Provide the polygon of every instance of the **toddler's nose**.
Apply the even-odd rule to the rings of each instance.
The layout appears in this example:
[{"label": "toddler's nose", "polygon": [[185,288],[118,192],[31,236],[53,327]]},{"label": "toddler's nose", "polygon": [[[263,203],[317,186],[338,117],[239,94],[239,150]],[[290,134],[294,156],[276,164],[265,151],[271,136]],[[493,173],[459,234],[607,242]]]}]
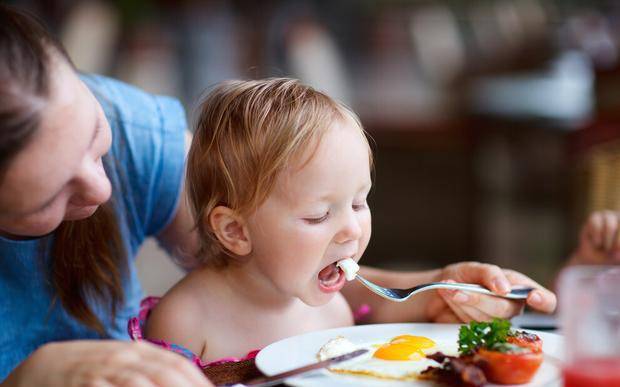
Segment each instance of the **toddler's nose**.
[{"label": "toddler's nose", "polygon": [[351,211],[347,213],[346,218],[342,226],[335,238],[337,243],[346,243],[346,242],[359,239],[362,235],[362,228],[358,219],[354,212]]}]

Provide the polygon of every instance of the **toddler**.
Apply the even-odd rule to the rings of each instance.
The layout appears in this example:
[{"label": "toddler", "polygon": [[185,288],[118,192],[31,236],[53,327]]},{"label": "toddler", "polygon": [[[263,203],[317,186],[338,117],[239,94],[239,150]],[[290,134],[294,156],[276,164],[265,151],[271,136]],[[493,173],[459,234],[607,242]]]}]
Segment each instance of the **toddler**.
[{"label": "toddler", "polygon": [[[220,84],[203,102],[188,159],[187,184],[190,204],[202,245],[200,255],[205,263],[176,284],[152,310],[144,327],[147,338],[193,358],[197,365],[204,366],[217,359],[243,358],[255,354],[249,350],[261,348],[279,339],[311,331],[353,325],[354,317],[351,308],[340,292],[346,281],[343,271],[335,265],[339,261],[348,258],[358,261],[366,249],[371,233],[371,215],[366,200],[371,187],[372,156],[368,141],[358,118],[351,110],[322,93],[291,79],[269,79],[257,81],[231,81]],[[477,279],[500,268],[469,264]],[[141,327],[138,320],[131,320],[130,331],[135,339],[140,337]],[[482,307],[490,308],[495,301],[487,301]],[[443,304],[455,309],[455,300]],[[464,305],[465,311],[475,307]],[[460,275],[460,268],[451,272]]]}]

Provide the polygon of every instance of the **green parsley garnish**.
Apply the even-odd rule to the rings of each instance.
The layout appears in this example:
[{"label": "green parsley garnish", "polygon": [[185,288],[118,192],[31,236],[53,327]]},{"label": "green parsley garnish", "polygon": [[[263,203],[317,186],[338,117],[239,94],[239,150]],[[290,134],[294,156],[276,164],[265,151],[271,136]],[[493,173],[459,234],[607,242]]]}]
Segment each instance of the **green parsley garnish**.
[{"label": "green parsley garnish", "polygon": [[511,323],[507,320],[495,318],[492,322],[476,322],[472,321],[469,325],[464,325],[460,327],[458,344],[460,353],[464,355],[468,355],[481,347],[491,349],[497,344],[501,344],[506,343],[506,340],[511,330]]}]

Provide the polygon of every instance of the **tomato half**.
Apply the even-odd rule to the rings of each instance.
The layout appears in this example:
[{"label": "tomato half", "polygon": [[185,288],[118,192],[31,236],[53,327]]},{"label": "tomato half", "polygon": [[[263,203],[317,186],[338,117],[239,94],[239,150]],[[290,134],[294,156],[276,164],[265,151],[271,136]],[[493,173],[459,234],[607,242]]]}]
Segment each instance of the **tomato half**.
[{"label": "tomato half", "polygon": [[543,352],[521,352],[515,353],[494,351],[481,348],[476,352],[476,360],[480,365],[489,381],[498,384],[521,384],[529,382],[531,380],[543,361]]},{"label": "tomato half", "polygon": [[507,337],[507,342],[521,347],[530,349],[533,352],[541,352],[543,344],[539,336],[526,332],[520,331],[513,335]]}]

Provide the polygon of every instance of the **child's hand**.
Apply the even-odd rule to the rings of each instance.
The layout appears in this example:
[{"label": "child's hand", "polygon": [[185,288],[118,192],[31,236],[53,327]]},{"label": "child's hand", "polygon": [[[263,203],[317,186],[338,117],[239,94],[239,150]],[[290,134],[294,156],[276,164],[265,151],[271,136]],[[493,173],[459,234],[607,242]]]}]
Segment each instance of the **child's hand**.
[{"label": "child's hand", "polygon": [[571,259],[571,263],[576,264],[591,264],[614,263],[620,263],[620,212],[606,210],[592,213],[581,229],[580,236],[579,246],[573,254]]},{"label": "child's hand", "polygon": [[[529,294],[526,302],[533,308],[543,312],[550,313],[555,310],[557,300],[554,294],[523,274],[510,270],[502,269],[494,265],[475,262],[465,262],[449,265],[441,271],[439,281],[446,281],[472,283],[479,284],[501,294],[507,293],[513,285],[523,285],[537,288]],[[502,298],[484,295],[476,293],[448,290],[438,290],[439,296],[429,301],[427,312],[431,320],[437,322],[468,322],[472,320],[483,321],[490,321],[493,317],[510,318],[520,313],[523,307],[523,302],[513,301]]]}]

